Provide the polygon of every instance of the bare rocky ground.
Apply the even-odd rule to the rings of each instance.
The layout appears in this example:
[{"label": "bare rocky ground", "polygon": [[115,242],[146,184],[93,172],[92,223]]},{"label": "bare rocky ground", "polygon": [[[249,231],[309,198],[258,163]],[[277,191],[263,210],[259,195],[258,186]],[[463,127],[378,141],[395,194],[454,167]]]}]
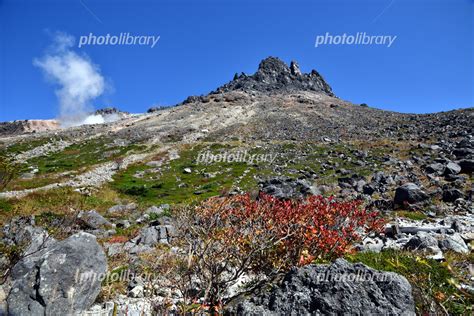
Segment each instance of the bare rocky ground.
[{"label": "bare rocky ground", "polygon": [[[232,81],[207,95],[190,97],[175,107],[151,110],[146,114],[125,117],[117,122],[63,129],[48,124],[35,130],[2,124],[2,153],[14,162],[19,171],[15,178],[0,194],[1,219],[3,226],[1,267],[5,277],[2,287],[5,312],[12,314],[82,313],[89,315],[156,313],[165,303],[176,309],[180,301],[179,292],[161,275],[148,280],[140,277],[114,282],[94,282],[88,291],[71,274],[51,275],[60,266],[79,267],[80,272],[124,269],[139,273],[159,247],[172,245],[174,231],[169,214],[175,205],[216,195],[260,191],[285,199],[305,197],[310,194],[334,195],[339,200],[361,199],[367,208],[379,210],[387,219],[385,232],[367,238],[355,248],[360,252],[345,259],[353,262],[360,261],[369,266],[355,265],[342,260],[327,266],[313,265],[291,271],[271,290],[256,294],[249,301],[244,297],[229,307],[229,312],[246,315],[274,315],[349,312],[391,314],[471,314],[474,289],[472,249],[474,237],[473,179],[474,161],[474,112],[473,108],[424,115],[402,114],[353,104],[336,97],[319,73],[302,74],[295,62],[288,66],[275,58],[263,60],[255,75],[236,75]],[[308,276],[327,271],[363,271],[370,274],[390,273],[395,280],[389,288],[379,283],[316,283]],[[216,154],[234,151],[258,155],[275,154],[274,163],[199,162],[199,155],[206,152]],[[51,288],[61,283],[63,293],[73,292],[74,300],[58,300]],[[95,255],[84,256],[82,243],[88,243]],[[50,254],[65,255],[64,261],[49,261]],[[361,294],[348,300],[348,292]]]}]

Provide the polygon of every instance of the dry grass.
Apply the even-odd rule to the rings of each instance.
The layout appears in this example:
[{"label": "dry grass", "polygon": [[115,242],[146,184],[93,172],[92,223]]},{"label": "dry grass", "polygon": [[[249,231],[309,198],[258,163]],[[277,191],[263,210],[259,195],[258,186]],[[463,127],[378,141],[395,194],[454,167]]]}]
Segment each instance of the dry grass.
[{"label": "dry grass", "polygon": [[103,212],[112,206],[118,203],[121,199],[118,193],[106,186],[98,190],[91,196],[87,196],[79,193],[68,187],[36,192],[30,194],[20,199],[12,199],[5,202],[10,206],[8,210],[2,210],[0,213],[0,224],[4,224],[9,219],[15,216],[25,216],[38,215],[47,212],[62,215],[71,215],[74,211],[81,210],[89,210],[94,209],[99,212]]}]

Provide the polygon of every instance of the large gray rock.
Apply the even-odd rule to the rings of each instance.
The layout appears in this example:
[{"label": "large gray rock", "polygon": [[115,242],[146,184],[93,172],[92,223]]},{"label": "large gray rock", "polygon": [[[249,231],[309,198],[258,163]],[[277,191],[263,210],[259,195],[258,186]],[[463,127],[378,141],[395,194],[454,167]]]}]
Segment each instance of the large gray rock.
[{"label": "large gray rock", "polygon": [[135,203],[129,203],[131,204],[123,205],[117,205],[113,206],[107,210],[107,213],[112,214],[128,212],[136,210],[137,206]]},{"label": "large gray rock", "polygon": [[394,273],[377,271],[362,264],[351,264],[343,259],[339,259],[331,265],[310,265],[299,268],[295,268],[286,275],[281,285],[276,287],[269,291],[238,302],[230,310],[238,315],[415,315],[415,308],[411,285],[404,277]]},{"label": "large gray rock", "polygon": [[174,230],[173,226],[169,225],[160,225],[154,226],[144,228],[140,231],[139,238],[137,241],[137,244],[141,244],[149,246],[154,246],[160,243],[168,243],[174,235]]},{"label": "large gray rock", "polygon": [[465,196],[460,190],[453,188],[445,188],[443,191],[442,200],[445,202],[454,202],[458,199],[461,198],[465,198]]},{"label": "large gray rock", "polygon": [[278,176],[265,181],[260,182],[259,185],[261,189],[261,192],[268,194],[280,199],[284,199],[301,198],[305,197],[309,195],[314,195],[319,194],[316,188],[310,185],[306,180],[296,179],[292,179],[288,177],[282,176]]},{"label": "large gray rock", "polygon": [[142,229],[140,233],[140,239],[139,243],[147,245],[152,246],[156,245],[159,242],[160,238],[160,231],[155,228],[157,227],[147,227],[143,229]]},{"label": "large gray rock", "polygon": [[98,229],[104,227],[113,227],[113,224],[108,220],[94,210],[89,210],[91,211],[85,211],[87,212],[81,211],[78,215],[78,219],[82,224],[88,228],[94,229]]},{"label": "large gray rock", "polygon": [[455,175],[461,172],[461,165],[460,167],[457,163],[451,162],[449,162],[446,166],[445,171],[444,169],[444,174],[447,175]]},{"label": "large gray rock", "polygon": [[55,241],[51,242],[39,252],[23,259],[12,269],[12,286],[7,299],[9,315],[72,315],[87,309],[92,305],[100,291],[101,279],[107,271],[107,267],[105,254],[93,235],[81,232],[74,235],[62,241]]},{"label": "large gray rock", "polygon": [[453,251],[459,253],[469,253],[469,248],[464,241],[460,234],[456,233],[455,234],[449,235],[443,235],[441,239],[439,240],[439,244],[440,248],[444,251]]},{"label": "large gray rock", "polygon": [[470,174],[474,172],[474,159],[465,159],[458,162],[461,168],[461,172],[465,173]]},{"label": "large gray rock", "polygon": [[396,189],[394,201],[395,205],[403,205],[407,203],[410,204],[414,204],[425,201],[429,198],[428,194],[421,190],[416,184],[412,183],[406,183]]},{"label": "large gray rock", "polygon": [[435,236],[427,232],[420,231],[407,242],[404,248],[406,249],[423,251],[432,253],[433,254],[439,254],[441,251],[438,245],[438,241]]},{"label": "large gray rock", "polygon": [[426,168],[426,172],[430,174],[434,174],[433,173],[440,175],[443,174],[445,170],[445,166],[443,164],[439,163],[435,163],[428,165]]}]

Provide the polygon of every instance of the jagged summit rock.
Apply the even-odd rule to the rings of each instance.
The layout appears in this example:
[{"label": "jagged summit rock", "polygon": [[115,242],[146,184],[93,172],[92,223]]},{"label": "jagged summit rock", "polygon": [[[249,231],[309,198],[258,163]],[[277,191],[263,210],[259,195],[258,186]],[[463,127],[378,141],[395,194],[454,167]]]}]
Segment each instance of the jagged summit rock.
[{"label": "jagged summit rock", "polygon": [[107,107],[100,109],[94,112],[95,115],[104,115],[102,116],[117,114],[128,114],[130,113],[126,112],[120,110],[115,107]]},{"label": "jagged summit rock", "polygon": [[299,66],[296,61],[291,61],[290,66],[290,70],[292,75],[297,76],[301,76],[302,74],[301,70],[300,70]]},{"label": "jagged summit rock", "polygon": [[255,91],[270,93],[275,92],[282,92],[307,91],[320,92],[329,96],[334,96],[331,88],[316,70],[312,70],[311,73],[302,73],[297,62],[293,61],[288,65],[278,58],[274,57],[268,57],[260,62],[257,72],[252,75],[240,74],[242,75],[235,75],[232,81],[218,88],[214,93],[221,93],[239,90],[248,92]]}]

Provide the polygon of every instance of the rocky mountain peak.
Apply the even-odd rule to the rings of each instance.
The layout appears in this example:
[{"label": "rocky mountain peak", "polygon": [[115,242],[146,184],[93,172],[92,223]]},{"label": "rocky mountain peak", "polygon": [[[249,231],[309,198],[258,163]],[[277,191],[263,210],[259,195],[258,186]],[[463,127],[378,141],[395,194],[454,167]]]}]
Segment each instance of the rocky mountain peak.
[{"label": "rocky mountain peak", "polygon": [[268,57],[260,62],[258,69],[257,74],[266,75],[271,75],[276,76],[284,74],[290,74],[290,70],[288,66],[281,60],[279,58],[273,57]]},{"label": "rocky mountain peak", "polygon": [[274,57],[268,57],[260,62],[257,72],[252,75],[247,75],[243,73],[235,75],[232,81],[218,88],[214,93],[220,93],[238,90],[249,92],[254,91],[273,93],[284,91],[288,92],[305,91],[311,91],[320,92],[330,96],[334,96],[331,88],[319,73],[315,69],[310,73],[302,73],[296,61],[291,61],[290,66],[278,58]]}]

